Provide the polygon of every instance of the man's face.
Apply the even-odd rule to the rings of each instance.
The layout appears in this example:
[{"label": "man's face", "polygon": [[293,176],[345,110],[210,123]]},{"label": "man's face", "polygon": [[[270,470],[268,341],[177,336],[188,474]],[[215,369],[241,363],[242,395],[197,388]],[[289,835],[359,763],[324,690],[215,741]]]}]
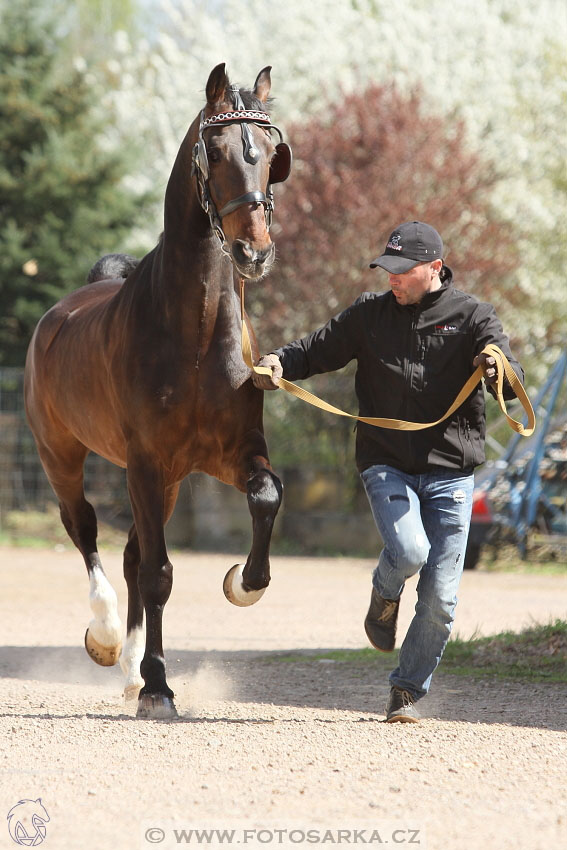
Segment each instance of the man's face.
[{"label": "man's face", "polygon": [[442,264],[441,260],[437,260],[431,263],[420,263],[405,273],[396,275],[389,273],[389,284],[397,302],[401,305],[410,305],[419,303],[426,293],[440,288],[439,272]]}]

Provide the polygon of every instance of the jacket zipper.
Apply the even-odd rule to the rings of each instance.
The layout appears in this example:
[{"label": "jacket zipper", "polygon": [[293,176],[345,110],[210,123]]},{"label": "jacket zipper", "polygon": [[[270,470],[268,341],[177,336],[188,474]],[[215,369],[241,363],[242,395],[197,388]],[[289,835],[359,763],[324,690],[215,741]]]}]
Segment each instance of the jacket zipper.
[{"label": "jacket zipper", "polygon": [[[416,358],[418,351],[416,332],[419,316],[419,309],[417,306],[413,312],[410,330],[410,346],[409,344],[410,353],[407,360],[407,366],[405,378],[407,387],[406,406],[406,417],[409,418],[410,409],[409,411]],[[412,434],[409,430],[407,433],[407,444],[409,464],[410,469],[414,469],[414,454],[412,450]]]},{"label": "jacket zipper", "polygon": [[471,430],[469,421],[465,418],[465,432],[466,442],[469,450],[470,456],[470,464],[465,464],[465,466],[470,465],[474,465],[474,451],[472,442],[471,437]]},{"label": "jacket zipper", "polygon": [[[474,464],[474,454],[472,447],[470,423],[465,417],[458,417],[458,429],[461,446],[463,457],[463,467],[465,468]],[[470,463],[466,462],[470,459]]]}]

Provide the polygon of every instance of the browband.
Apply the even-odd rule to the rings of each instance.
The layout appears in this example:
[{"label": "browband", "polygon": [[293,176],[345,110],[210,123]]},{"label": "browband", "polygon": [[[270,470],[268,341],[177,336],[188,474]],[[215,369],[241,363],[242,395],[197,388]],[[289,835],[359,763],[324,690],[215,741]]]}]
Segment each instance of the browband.
[{"label": "browband", "polygon": [[249,121],[257,123],[271,124],[271,119],[268,113],[262,111],[248,110],[243,109],[226,112],[216,114],[201,120],[201,128],[218,124],[230,123],[240,121]]}]

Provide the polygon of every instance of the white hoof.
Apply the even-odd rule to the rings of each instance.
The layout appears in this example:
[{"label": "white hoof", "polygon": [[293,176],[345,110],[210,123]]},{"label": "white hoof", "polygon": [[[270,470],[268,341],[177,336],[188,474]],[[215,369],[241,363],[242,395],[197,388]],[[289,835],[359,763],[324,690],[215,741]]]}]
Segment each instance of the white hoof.
[{"label": "white hoof", "polygon": [[258,590],[245,590],[243,586],[243,580],[242,576],[245,564],[237,564],[228,571],[223,582],[223,590],[226,598],[233,604],[239,607],[246,607],[251,605],[258,601],[264,593],[265,588]]},{"label": "white hoof", "polygon": [[102,666],[114,666],[118,661],[121,650],[121,643],[111,646],[104,646],[93,638],[89,628],[85,634],[85,647],[88,654],[91,658],[96,663]]}]

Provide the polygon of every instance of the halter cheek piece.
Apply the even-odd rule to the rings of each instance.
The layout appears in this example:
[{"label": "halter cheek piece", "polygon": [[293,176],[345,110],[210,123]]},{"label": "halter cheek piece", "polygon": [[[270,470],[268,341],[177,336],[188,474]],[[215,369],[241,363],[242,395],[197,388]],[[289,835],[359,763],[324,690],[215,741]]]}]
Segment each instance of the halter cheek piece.
[{"label": "halter cheek piece", "polygon": [[[196,177],[199,201],[221,243],[222,250],[228,254],[230,250],[222,226],[222,218],[242,206],[251,203],[262,203],[265,208],[266,228],[270,230],[274,205],[272,184],[285,181],[290,174],[292,159],[291,148],[283,140],[283,136],[279,128],[271,123],[269,113],[253,110],[246,110],[237,87],[231,85],[230,90],[235,98],[236,110],[217,114],[205,119],[204,109],[201,113],[198,138],[192,153],[192,174]],[[246,193],[230,201],[218,212],[209,192],[209,166],[206,147],[203,135],[208,128],[216,126],[226,126],[231,124],[240,124],[243,147],[243,155],[246,162],[256,165],[260,154],[254,143],[250,123],[260,126],[267,131],[275,130],[278,134],[280,141],[276,144],[274,157],[270,165],[270,171],[266,193],[258,190]]]}]

